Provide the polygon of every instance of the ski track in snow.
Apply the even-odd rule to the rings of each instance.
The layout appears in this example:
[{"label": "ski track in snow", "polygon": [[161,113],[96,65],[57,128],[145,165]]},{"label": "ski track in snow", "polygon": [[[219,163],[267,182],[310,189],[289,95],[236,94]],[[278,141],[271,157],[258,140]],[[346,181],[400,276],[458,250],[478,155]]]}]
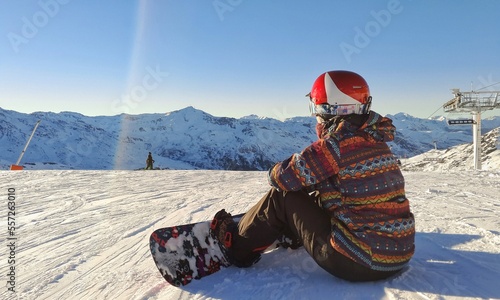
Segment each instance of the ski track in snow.
[{"label": "ski track in snow", "polygon": [[[0,250],[1,284],[0,299],[333,299],[500,299],[500,195],[500,171],[442,173],[434,172],[405,172],[407,193],[417,222],[416,254],[404,273],[385,281],[366,283],[349,283],[333,277],[318,267],[304,250],[278,249],[264,255],[259,263],[247,269],[231,267],[182,288],[175,288],[164,281],[153,262],[149,250],[148,243],[150,232],[162,227],[211,219],[216,212],[223,208],[235,214],[245,212],[268,191],[266,172],[204,171],[24,171],[20,172],[0,172],[1,183],[5,200],[8,188],[16,188],[16,234],[18,238],[16,253],[16,295],[6,290],[7,246]],[[0,244],[6,245],[6,213],[2,217],[4,230],[0,231]]]}]

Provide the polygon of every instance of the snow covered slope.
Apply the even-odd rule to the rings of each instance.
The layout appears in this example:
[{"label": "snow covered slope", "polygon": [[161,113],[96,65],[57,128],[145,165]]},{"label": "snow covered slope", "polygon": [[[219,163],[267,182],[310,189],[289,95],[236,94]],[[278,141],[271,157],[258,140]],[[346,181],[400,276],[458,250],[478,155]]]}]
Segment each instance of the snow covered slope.
[{"label": "snow covered slope", "polygon": [[[7,217],[4,212],[0,221],[4,226],[0,233],[0,261],[1,279],[0,299],[148,299],[449,299],[500,298],[498,280],[500,273],[500,197],[500,172],[405,172],[407,192],[417,223],[416,254],[403,274],[385,281],[369,283],[349,283],[335,278],[316,266],[304,250],[288,250],[280,249],[265,255],[259,263],[247,269],[229,268],[182,288],[176,288],[167,284],[156,269],[148,249],[149,234],[155,229],[177,224],[211,219],[218,210],[224,208],[233,213],[241,213],[249,209],[268,189],[265,172],[219,171],[162,171],[0,171],[0,185],[3,192],[3,212],[7,209],[7,195],[10,189],[15,198],[16,246],[14,254],[7,249]],[[15,294],[7,290],[7,285],[8,255],[15,255]]]},{"label": "snow covered slope", "polygon": [[[23,165],[28,169],[128,169],[144,168],[148,151],[153,153],[156,167],[175,169],[265,170],[273,164],[286,158],[293,153],[298,152],[315,140],[315,119],[310,117],[299,117],[281,121],[273,119],[250,116],[238,119],[213,116],[191,107],[165,114],[122,115],[107,117],[88,117],[77,113],[65,112],[61,113],[39,112],[31,114],[24,114],[0,108],[0,169],[6,169],[17,160],[37,120],[42,121],[22,161]],[[391,144],[394,154],[403,157],[410,157],[427,151],[434,148],[433,141],[438,141],[438,149],[444,149],[473,141],[471,126],[448,126],[444,118],[428,120],[416,118],[402,113],[389,117],[394,120],[397,130],[396,140]],[[500,126],[500,116],[489,120],[483,120],[483,129],[484,133]]]},{"label": "snow covered slope", "polygon": [[[438,170],[442,171],[449,170],[470,170],[474,168],[474,153],[473,142],[456,146],[443,150],[432,150],[420,155],[407,159],[402,159],[404,170],[415,170],[434,171]],[[483,135],[481,143],[482,151],[481,160],[483,170],[500,170],[500,127]],[[428,159],[438,159],[433,161]]]}]

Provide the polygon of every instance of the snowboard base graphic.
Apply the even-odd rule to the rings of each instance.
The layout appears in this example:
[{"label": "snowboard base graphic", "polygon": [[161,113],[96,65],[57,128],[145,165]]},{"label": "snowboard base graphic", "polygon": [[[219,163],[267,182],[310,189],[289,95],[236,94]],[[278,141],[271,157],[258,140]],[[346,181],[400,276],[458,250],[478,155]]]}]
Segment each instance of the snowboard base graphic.
[{"label": "snowboard base graphic", "polygon": [[[218,240],[210,234],[210,221],[182,225],[158,229],[153,232],[150,237],[150,250],[156,265],[166,281],[175,286],[187,285],[194,279],[200,279],[216,272],[223,268],[231,265],[225,257],[222,251]],[[244,215],[240,214],[232,217],[237,222]]]},{"label": "snowboard base graphic", "polygon": [[[210,221],[195,223],[175,226],[158,229],[153,232],[150,237],[150,250],[155,263],[164,279],[169,283],[175,286],[187,285],[194,279],[200,279],[231,265],[225,256],[218,241],[210,232]],[[300,242],[291,240],[283,235],[264,252],[279,247],[296,249],[301,246]],[[237,223],[242,218],[243,214],[233,216],[233,220]]]}]

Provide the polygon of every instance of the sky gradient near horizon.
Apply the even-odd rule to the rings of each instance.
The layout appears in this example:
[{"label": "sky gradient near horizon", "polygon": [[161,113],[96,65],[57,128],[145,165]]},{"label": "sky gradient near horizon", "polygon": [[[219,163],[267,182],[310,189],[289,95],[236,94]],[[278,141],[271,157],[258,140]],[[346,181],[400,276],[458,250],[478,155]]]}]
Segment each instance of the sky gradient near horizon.
[{"label": "sky gradient near horizon", "polygon": [[[192,106],[216,116],[240,117],[252,114],[280,119],[308,115],[307,94],[316,78],[323,72],[336,69],[352,70],[362,75],[369,84],[374,101],[372,109],[384,115],[404,112],[421,118],[445,114],[439,107],[452,98],[451,87],[465,91],[481,89],[500,81],[500,41],[498,17],[500,10],[500,1],[407,0],[359,1],[255,1],[233,0],[193,1],[117,1],[40,0],[36,1],[3,1],[0,5],[0,107],[27,113],[38,111],[72,111],[92,116],[99,115],[162,113]],[[500,91],[500,84],[486,89]],[[488,114],[500,116],[500,109]]]}]

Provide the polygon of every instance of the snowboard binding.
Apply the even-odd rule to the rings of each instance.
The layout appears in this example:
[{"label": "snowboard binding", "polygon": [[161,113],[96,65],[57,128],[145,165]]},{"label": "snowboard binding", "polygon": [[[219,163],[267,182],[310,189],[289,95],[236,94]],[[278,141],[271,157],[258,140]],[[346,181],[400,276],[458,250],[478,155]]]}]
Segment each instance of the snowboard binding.
[{"label": "snowboard binding", "polygon": [[232,264],[234,264],[234,258],[232,254],[232,248],[233,234],[236,233],[237,225],[233,219],[232,215],[228,213],[223,209],[221,211],[217,212],[212,221],[210,225],[210,234],[219,242],[220,246],[225,258]]},{"label": "snowboard binding", "polygon": [[237,224],[234,220],[231,214],[223,209],[216,213],[216,214],[210,225],[210,233],[219,243],[222,251],[224,255],[228,262],[238,267],[243,268],[249,267],[257,262],[260,258],[260,253],[256,253],[247,259],[243,261],[237,260],[234,256],[232,247],[233,239],[234,235],[238,235],[238,229]]},{"label": "snowboard binding", "polygon": [[234,221],[232,216],[223,209],[217,213],[212,221],[210,225],[210,229],[211,233],[219,242],[222,245],[227,249],[231,249],[232,243],[233,233],[235,232],[237,227]]}]

